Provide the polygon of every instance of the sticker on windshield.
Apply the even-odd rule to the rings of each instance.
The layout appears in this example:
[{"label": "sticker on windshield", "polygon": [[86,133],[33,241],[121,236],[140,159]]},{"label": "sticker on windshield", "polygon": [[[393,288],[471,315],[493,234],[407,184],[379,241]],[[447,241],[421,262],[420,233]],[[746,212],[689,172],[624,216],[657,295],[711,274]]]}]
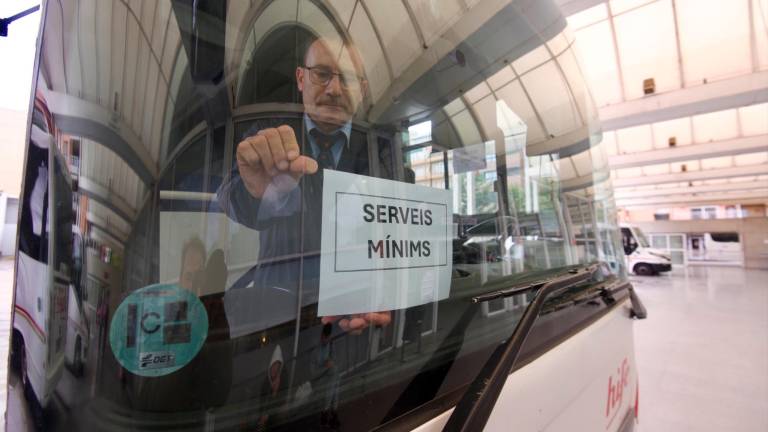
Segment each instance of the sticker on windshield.
[{"label": "sticker on windshield", "polygon": [[188,364],[198,353],[207,337],[208,325],[207,313],[202,303],[194,294],[176,285],[167,284],[146,287],[132,293],[120,304],[110,324],[110,343],[114,356],[123,367],[133,373],[142,376],[154,377],[169,374]]},{"label": "sticker on windshield", "polygon": [[322,232],[318,314],[324,316],[383,311],[407,308],[445,299],[449,296],[452,261],[452,196],[450,191],[336,171],[324,170]]}]

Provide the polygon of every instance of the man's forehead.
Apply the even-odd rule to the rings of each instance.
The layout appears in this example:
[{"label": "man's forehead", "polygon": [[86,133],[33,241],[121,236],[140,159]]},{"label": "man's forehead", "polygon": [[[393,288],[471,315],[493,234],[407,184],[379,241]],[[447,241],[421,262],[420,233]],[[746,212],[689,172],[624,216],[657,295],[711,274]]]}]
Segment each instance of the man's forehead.
[{"label": "man's forehead", "polygon": [[308,65],[309,66],[323,66],[344,71],[354,72],[361,71],[359,62],[354,61],[354,53],[351,52],[350,48],[339,40],[330,40],[321,38],[313,42],[308,49],[307,56]]}]

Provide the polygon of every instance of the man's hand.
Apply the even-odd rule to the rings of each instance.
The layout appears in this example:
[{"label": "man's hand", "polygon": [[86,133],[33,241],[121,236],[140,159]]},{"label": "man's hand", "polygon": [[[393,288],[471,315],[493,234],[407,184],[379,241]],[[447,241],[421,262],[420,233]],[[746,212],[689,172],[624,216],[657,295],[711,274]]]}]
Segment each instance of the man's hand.
[{"label": "man's hand", "polygon": [[322,324],[337,322],[340,328],[344,331],[354,335],[360,335],[368,326],[377,326],[382,327],[388,325],[391,321],[391,311],[384,311],[382,312],[374,312],[351,315],[343,318],[336,316],[324,316],[321,320]]},{"label": "man's hand", "polygon": [[245,139],[238,144],[236,155],[239,172],[246,188],[253,197],[259,199],[263,196],[268,185],[272,183],[282,189],[289,190],[295,187],[301,177],[305,174],[313,174],[318,171],[318,163],[312,158],[300,155],[300,150],[294,131],[290,126],[283,125],[276,128],[263,129],[256,134]]}]

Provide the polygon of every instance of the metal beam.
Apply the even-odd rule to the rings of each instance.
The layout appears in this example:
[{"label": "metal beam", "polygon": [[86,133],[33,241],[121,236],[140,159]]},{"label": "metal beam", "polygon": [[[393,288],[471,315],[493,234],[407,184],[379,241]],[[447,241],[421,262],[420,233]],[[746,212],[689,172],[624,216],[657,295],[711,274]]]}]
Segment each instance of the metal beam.
[{"label": "metal beam", "polygon": [[599,109],[599,116],[605,131],[652,123],[716,111],[741,107],[759,103],[768,102],[768,71],[762,71],[691,87],[652,95],[617,104],[606,106]]},{"label": "metal beam", "polygon": [[128,234],[121,231],[117,228],[109,225],[108,220],[101,217],[97,215],[90,211],[85,214],[87,219],[91,225],[96,227],[100,230],[106,235],[114,239],[119,240],[120,244],[124,244],[128,238]]},{"label": "metal beam", "polygon": [[599,171],[597,172],[588,174],[583,176],[577,177],[562,181],[560,186],[563,193],[572,192],[585,189],[591,186],[599,185],[611,178],[608,172]]},{"label": "metal beam", "polygon": [[579,154],[590,149],[591,145],[591,137],[593,133],[589,126],[584,126],[574,129],[562,135],[526,146],[526,152],[528,156],[535,156],[552,154],[556,154],[559,158],[563,158]]},{"label": "metal beam", "polygon": [[663,206],[684,205],[689,206],[693,205],[714,204],[724,205],[747,204],[755,204],[768,203],[768,189],[744,192],[739,194],[729,193],[714,194],[702,196],[672,196],[627,200],[617,200],[617,207],[650,207]]},{"label": "metal beam", "polygon": [[739,192],[756,190],[768,188],[768,182],[750,181],[741,182],[703,185],[668,188],[633,190],[620,190],[615,193],[615,200],[631,200],[631,199],[679,195],[697,195],[726,192],[730,192],[739,193]]},{"label": "metal beam", "polygon": [[768,164],[755,165],[747,166],[684,172],[651,176],[647,176],[628,178],[617,178],[613,179],[613,184],[616,189],[621,188],[670,183],[680,183],[701,180],[708,180],[737,177],[765,175],[768,175]]},{"label": "metal beam", "polygon": [[90,198],[112,211],[130,225],[136,218],[136,210],[121,197],[101,184],[93,180],[86,177],[80,176],[78,183],[78,187],[81,192]]},{"label": "metal beam", "polygon": [[590,8],[595,6],[606,2],[606,0],[556,0],[557,5],[559,6],[564,16],[569,16]]},{"label": "metal beam", "polygon": [[[433,106],[446,104],[511,62],[540,46],[543,40],[549,40],[563,31],[567,23],[556,8],[548,2],[527,1],[525,20],[521,16],[519,22],[510,23],[510,17],[519,15],[514,10],[510,0],[487,0],[478,3],[466,12],[451,28],[443,32],[451,38],[438,38],[395,77],[369,109],[366,120],[372,123],[388,122],[427,115]],[[474,68],[458,68],[449,76],[438,71],[442,66],[438,64],[458,48],[463,47],[482,47],[482,52],[464,51]],[[426,92],[423,86],[427,83],[430,90],[438,76],[442,80],[440,84],[453,90],[447,93],[439,93],[442,97]],[[489,39],[497,38],[502,31],[508,40],[520,41],[518,44],[488,44]],[[423,103],[415,104],[405,103],[415,98]]]},{"label": "metal beam", "polygon": [[90,236],[94,238],[99,241],[107,243],[119,250],[124,250],[126,242],[126,240],[122,240],[117,237],[113,235],[106,229],[97,223],[93,222],[89,218],[91,231]]},{"label": "metal beam", "polygon": [[124,120],[100,105],[92,103],[76,97],[57,92],[46,91],[45,96],[57,127],[63,132],[68,134],[86,137],[101,144],[115,152],[127,165],[132,168],[147,186],[153,184],[158,177],[158,170],[157,161],[154,161],[148,149],[141,139]]},{"label": "metal beam", "polygon": [[710,158],[768,151],[768,134],[739,138],[675,147],[611,156],[609,162],[611,169],[629,168],[648,165],[678,162]]},{"label": "metal beam", "polygon": [[607,22],[608,20],[612,40],[611,44],[612,44],[616,66],[617,76],[619,83],[621,99],[622,101],[626,101],[625,83],[623,75],[623,70],[621,60],[621,52],[619,48],[618,40],[615,27],[614,18],[610,3],[606,3],[608,17]]}]

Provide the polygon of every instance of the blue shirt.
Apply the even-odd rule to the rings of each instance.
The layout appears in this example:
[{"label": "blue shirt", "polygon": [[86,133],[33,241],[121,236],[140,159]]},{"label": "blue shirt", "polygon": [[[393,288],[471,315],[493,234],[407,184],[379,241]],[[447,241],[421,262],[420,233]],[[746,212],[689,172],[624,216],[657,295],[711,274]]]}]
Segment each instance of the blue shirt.
[{"label": "blue shirt", "polygon": [[[343,135],[337,135],[331,148],[331,150],[334,160],[334,166],[338,166],[344,146],[350,142],[351,128],[351,122],[347,122],[342,127],[337,130],[343,132]],[[315,159],[319,158],[320,149],[313,136],[310,131],[318,128],[314,121],[306,114],[304,116],[304,122],[312,153],[312,157]]]}]

